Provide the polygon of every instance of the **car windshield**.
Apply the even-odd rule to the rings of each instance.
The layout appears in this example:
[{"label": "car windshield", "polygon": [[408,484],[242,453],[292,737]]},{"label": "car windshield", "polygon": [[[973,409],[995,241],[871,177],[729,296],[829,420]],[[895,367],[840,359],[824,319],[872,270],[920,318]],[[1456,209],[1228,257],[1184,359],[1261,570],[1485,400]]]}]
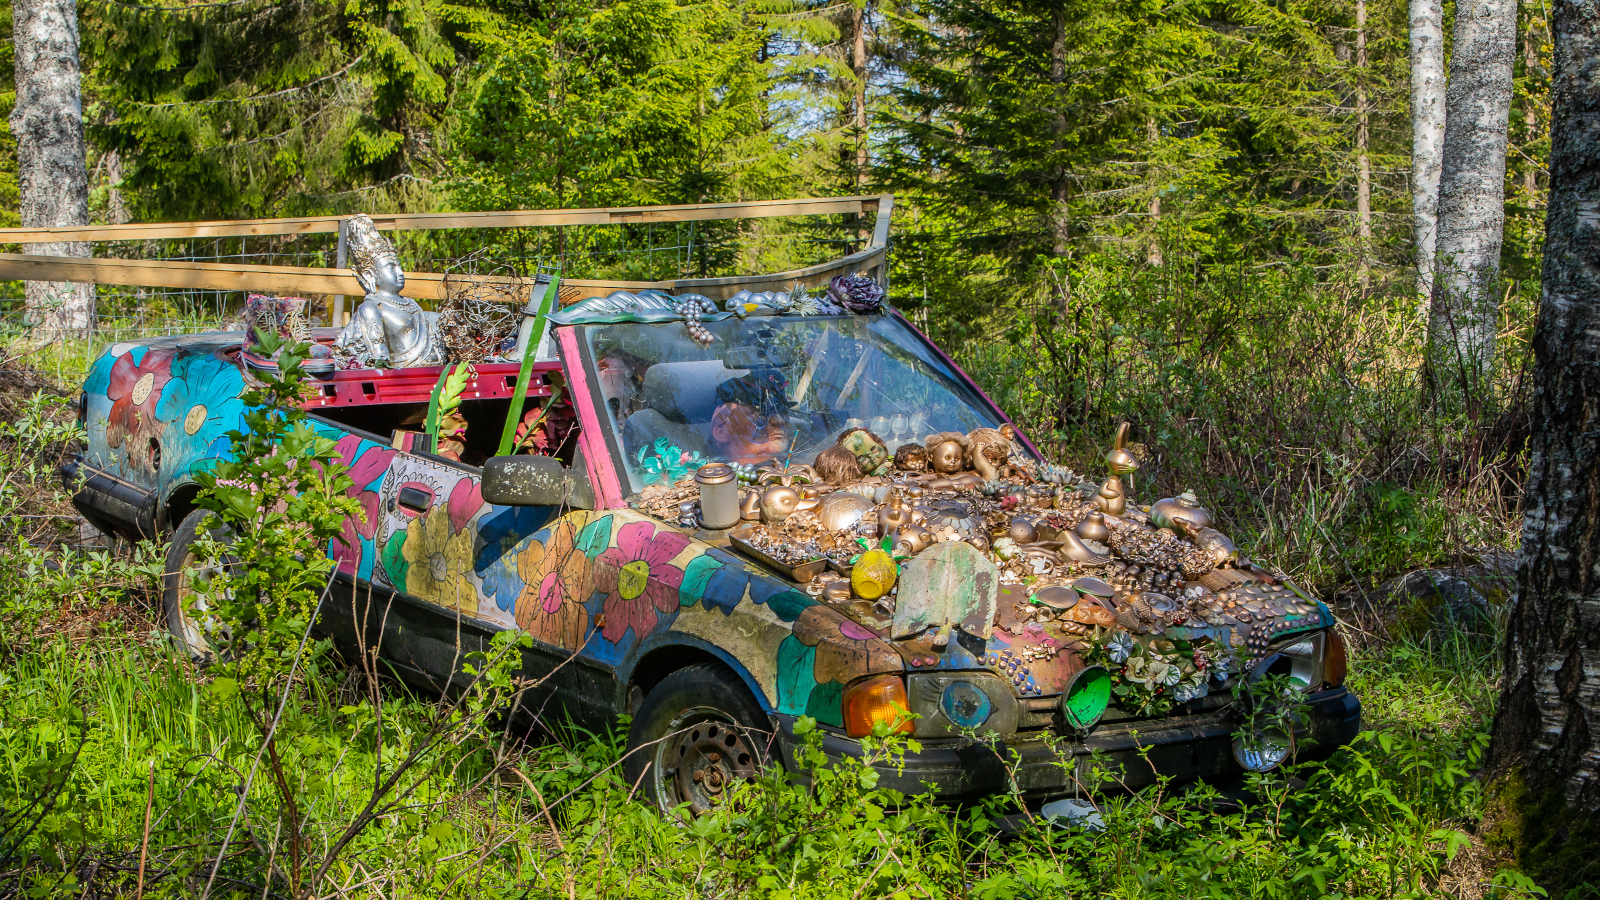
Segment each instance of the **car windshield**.
[{"label": "car windshield", "polygon": [[845,430],[862,426],[881,436],[891,450],[935,432],[999,426],[1000,421],[966,378],[901,321],[886,316],[732,318],[704,324],[714,340],[704,348],[689,337],[684,323],[616,324],[589,327],[588,339],[598,370],[602,396],[623,449],[633,490],[674,478],[704,460],[758,464],[772,460],[787,464],[810,463]]}]

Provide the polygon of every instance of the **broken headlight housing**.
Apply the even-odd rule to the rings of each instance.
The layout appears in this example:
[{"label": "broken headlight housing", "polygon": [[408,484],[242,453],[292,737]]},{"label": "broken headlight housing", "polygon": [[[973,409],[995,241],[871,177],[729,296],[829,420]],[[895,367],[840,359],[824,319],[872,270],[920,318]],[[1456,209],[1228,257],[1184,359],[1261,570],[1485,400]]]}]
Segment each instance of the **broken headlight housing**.
[{"label": "broken headlight housing", "polygon": [[983,733],[1010,734],[1017,730],[1019,707],[1010,685],[998,677],[986,672],[925,672],[910,674],[907,678],[910,708],[918,717],[915,721],[915,736],[920,737],[936,737],[955,736],[968,731]]},{"label": "broken headlight housing", "polygon": [[1332,629],[1303,635],[1291,643],[1277,647],[1275,653],[1257,665],[1257,669],[1261,674],[1288,675],[1302,685],[1304,690],[1311,691],[1343,685],[1346,672],[1346,658],[1342,639]]}]

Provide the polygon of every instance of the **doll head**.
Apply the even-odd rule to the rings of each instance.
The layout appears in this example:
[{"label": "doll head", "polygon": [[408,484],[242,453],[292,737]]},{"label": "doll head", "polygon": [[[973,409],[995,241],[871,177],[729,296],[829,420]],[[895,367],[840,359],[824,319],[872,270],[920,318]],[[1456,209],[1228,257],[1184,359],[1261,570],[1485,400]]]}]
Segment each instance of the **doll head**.
[{"label": "doll head", "polygon": [[967,450],[967,437],[953,431],[929,435],[925,442],[929,468],[934,472],[945,475],[957,473],[964,470]]},{"label": "doll head", "polygon": [[897,448],[894,455],[894,467],[900,471],[912,473],[920,473],[926,471],[928,464],[928,455],[926,449],[923,445],[913,442],[909,442]]},{"label": "doll head", "polygon": [[875,434],[863,428],[852,428],[841,434],[836,444],[854,455],[862,472],[867,475],[881,475],[886,473],[888,469],[889,454],[885,442]]},{"label": "doll head", "polygon": [[861,480],[863,473],[855,455],[843,447],[833,446],[825,449],[818,453],[812,465],[821,480],[834,485],[846,485],[855,483]]}]

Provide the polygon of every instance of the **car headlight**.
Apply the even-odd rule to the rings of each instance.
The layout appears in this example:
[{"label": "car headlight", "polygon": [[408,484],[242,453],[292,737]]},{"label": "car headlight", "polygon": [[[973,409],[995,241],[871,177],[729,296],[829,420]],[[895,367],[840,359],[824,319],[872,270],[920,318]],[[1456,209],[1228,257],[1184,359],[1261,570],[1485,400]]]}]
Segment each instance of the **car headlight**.
[{"label": "car headlight", "polygon": [[1009,684],[998,677],[984,672],[926,672],[909,674],[907,678],[911,709],[919,717],[915,721],[915,735],[919,737],[953,736],[969,730],[1002,734],[1016,733],[1019,712],[1018,704]]},{"label": "car headlight", "polygon": [[1111,697],[1112,677],[1104,666],[1090,665],[1074,674],[1062,694],[1061,706],[1064,720],[1072,727],[1079,730],[1085,730],[1097,723],[1107,710]]},{"label": "car headlight", "polygon": [[1331,630],[1303,636],[1293,643],[1277,648],[1274,656],[1266,657],[1256,669],[1263,674],[1286,674],[1301,684],[1306,691],[1342,685],[1345,677],[1346,660],[1342,639]]},{"label": "car headlight", "polygon": [[1233,755],[1240,766],[1248,771],[1262,773],[1275,769],[1288,758],[1292,744],[1282,730],[1276,727],[1265,727],[1236,735],[1232,744]]}]

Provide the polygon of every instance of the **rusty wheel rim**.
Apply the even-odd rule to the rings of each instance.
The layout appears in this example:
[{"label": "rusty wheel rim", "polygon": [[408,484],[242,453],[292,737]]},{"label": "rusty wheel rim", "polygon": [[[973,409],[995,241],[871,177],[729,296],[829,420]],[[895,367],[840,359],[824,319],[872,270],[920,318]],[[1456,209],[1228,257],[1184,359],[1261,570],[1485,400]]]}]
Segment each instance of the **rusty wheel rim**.
[{"label": "rusty wheel rim", "polygon": [[202,559],[191,549],[186,554],[177,574],[177,609],[184,640],[192,654],[199,659],[210,660],[216,656],[211,637],[227,641],[229,630],[209,613],[209,604],[204,595],[195,590],[194,581],[205,581],[223,574],[222,566]]},{"label": "rusty wheel rim", "polygon": [[748,730],[736,723],[730,715],[716,708],[698,707],[684,711],[674,718],[656,754],[658,795],[663,809],[675,809],[687,803],[691,815],[703,814],[725,801],[738,784],[753,780],[759,772],[759,757]]}]

